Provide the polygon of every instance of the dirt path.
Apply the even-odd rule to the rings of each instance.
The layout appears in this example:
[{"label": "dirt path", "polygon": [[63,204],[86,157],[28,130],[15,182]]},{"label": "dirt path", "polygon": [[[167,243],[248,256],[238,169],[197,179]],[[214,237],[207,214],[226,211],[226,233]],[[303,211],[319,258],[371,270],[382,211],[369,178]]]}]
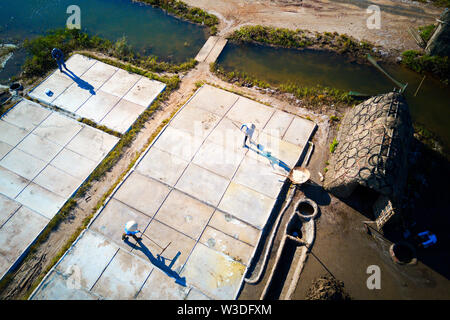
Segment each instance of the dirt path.
[{"label": "dirt path", "polygon": [[[303,29],[320,32],[336,32],[349,34],[360,40],[364,39],[384,47],[388,50],[403,51],[409,49],[419,49],[407,30],[411,26],[415,27],[433,23],[443,10],[430,5],[412,1],[390,0],[376,0],[372,1],[362,0],[236,0],[183,0],[190,5],[196,6],[217,15],[220,20],[219,35],[225,35],[247,24],[257,24],[294,29]],[[381,29],[369,29],[366,22],[370,15],[366,10],[370,4],[378,5],[381,13]]]}]

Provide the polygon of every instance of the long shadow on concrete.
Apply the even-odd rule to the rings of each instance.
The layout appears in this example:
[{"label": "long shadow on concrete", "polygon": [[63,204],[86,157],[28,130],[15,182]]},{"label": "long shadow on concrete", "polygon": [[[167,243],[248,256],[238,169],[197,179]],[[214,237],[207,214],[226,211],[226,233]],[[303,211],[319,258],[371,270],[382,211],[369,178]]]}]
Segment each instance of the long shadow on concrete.
[{"label": "long shadow on concrete", "polygon": [[85,81],[80,78],[70,70],[66,68],[67,72],[65,71],[63,71],[61,72],[65,74],[75,82],[76,82],[79,87],[83,89],[87,90],[91,93],[89,94],[95,95],[94,87],[92,85]]},{"label": "long shadow on concrete", "polygon": [[[173,259],[167,259],[158,254],[157,253],[156,258],[151,252],[142,242],[142,240],[137,241],[137,244],[132,244],[127,238],[123,241],[128,245],[134,249],[139,250],[144,253],[146,257],[150,260],[151,263],[162,271],[170,277],[174,278],[176,283],[185,287],[186,285],[186,281],[185,277],[180,277],[178,273],[172,269],[175,262],[181,254],[181,252],[178,252]],[[166,265],[166,260],[172,262],[168,265]]]},{"label": "long shadow on concrete", "polygon": [[275,157],[268,152],[264,152],[264,146],[257,144],[257,149],[255,149],[250,146],[246,146],[249,150],[267,158],[270,162],[271,166],[274,168],[275,165],[277,165],[285,170],[285,171],[290,172],[291,169],[286,163]]}]

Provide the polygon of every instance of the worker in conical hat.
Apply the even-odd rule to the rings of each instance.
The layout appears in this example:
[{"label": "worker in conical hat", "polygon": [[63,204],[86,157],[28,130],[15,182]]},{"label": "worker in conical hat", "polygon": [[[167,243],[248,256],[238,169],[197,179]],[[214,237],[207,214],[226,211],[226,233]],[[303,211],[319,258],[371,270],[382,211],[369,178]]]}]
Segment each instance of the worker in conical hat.
[{"label": "worker in conical hat", "polygon": [[244,134],[245,135],[243,144],[242,148],[247,147],[247,141],[248,139],[251,144],[252,142],[252,137],[254,133],[256,127],[255,124],[251,123],[247,123],[249,124],[243,124],[240,129]]},{"label": "worker in conical hat", "polygon": [[139,237],[138,237],[135,235],[141,232],[138,228],[138,223],[132,220],[130,221],[128,221],[125,226],[125,232],[122,236],[122,240],[128,240],[128,236],[132,236],[136,241],[139,241],[143,238]]}]

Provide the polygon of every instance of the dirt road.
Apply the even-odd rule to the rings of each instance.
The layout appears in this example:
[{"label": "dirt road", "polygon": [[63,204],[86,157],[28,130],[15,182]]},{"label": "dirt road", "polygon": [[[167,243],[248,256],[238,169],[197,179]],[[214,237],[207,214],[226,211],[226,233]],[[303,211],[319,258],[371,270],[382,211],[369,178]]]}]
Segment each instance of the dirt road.
[{"label": "dirt road", "polygon": [[[408,31],[409,26],[416,27],[433,23],[443,10],[427,4],[405,0],[305,0],[213,0],[183,0],[190,5],[199,7],[218,16],[220,20],[219,35],[224,35],[247,24],[257,24],[294,29],[303,29],[320,32],[332,32],[345,33],[361,40],[368,40],[389,50],[396,50],[403,51],[409,49],[419,49]],[[365,10],[371,5],[377,5],[380,9],[380,29],[368,29],[367,20],[372,15]]]}]

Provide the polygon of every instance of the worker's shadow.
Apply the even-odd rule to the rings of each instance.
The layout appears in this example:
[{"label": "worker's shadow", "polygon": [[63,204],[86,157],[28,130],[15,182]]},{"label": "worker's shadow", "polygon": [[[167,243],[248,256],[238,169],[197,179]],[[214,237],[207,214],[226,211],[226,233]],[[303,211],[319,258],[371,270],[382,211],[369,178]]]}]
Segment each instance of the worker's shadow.
[{"label": "worker's shadow", "polygon": [[[286,171],[290,173],[291,169],[286,163],[279,159],[275,157],[269,152],[264,151],[264,146],[260,144],[255,144],[254,142],[250,142],[250,145],[246,145],[247,148],[251,151],[255,152],[260,155],[264,156],[266,158],[270,161],[270,165],[275,169],[275,166],[279,166]],[[256,149],[251,146],[252,144],[256,145]]]},{"label": "worker's shadow", "polygon": [[[178,252],[173,259],[167,259],[163,257],[158,254],[157,253],[156,258],[147,247],[143,244],[142,240],[137,241],[137,244],[132,243],[127,238],[123,241],[128,245],[134,249],[139,250],[145,254],[153,265],[157,267],[167,275],[175,279],[175,283],[180,285],[186,287],[186,281],[185,277],[180,277],[180,275],[175,271],[172,268],[178,258],[182,254],[178,250]],[[169,265],[166,265],[166,260],[171,262]]]},{"label": "worker's shadow", "polygon": [[61,72],[65,74],[75,82],[77,83],[78,87],[82,88],[83,89],[88,90],[91,95],[95,95],[94,87],[92,85],[85,81],[80,78],[70,70],[66,68],[64,68],[68,71],[63,71]]}]

